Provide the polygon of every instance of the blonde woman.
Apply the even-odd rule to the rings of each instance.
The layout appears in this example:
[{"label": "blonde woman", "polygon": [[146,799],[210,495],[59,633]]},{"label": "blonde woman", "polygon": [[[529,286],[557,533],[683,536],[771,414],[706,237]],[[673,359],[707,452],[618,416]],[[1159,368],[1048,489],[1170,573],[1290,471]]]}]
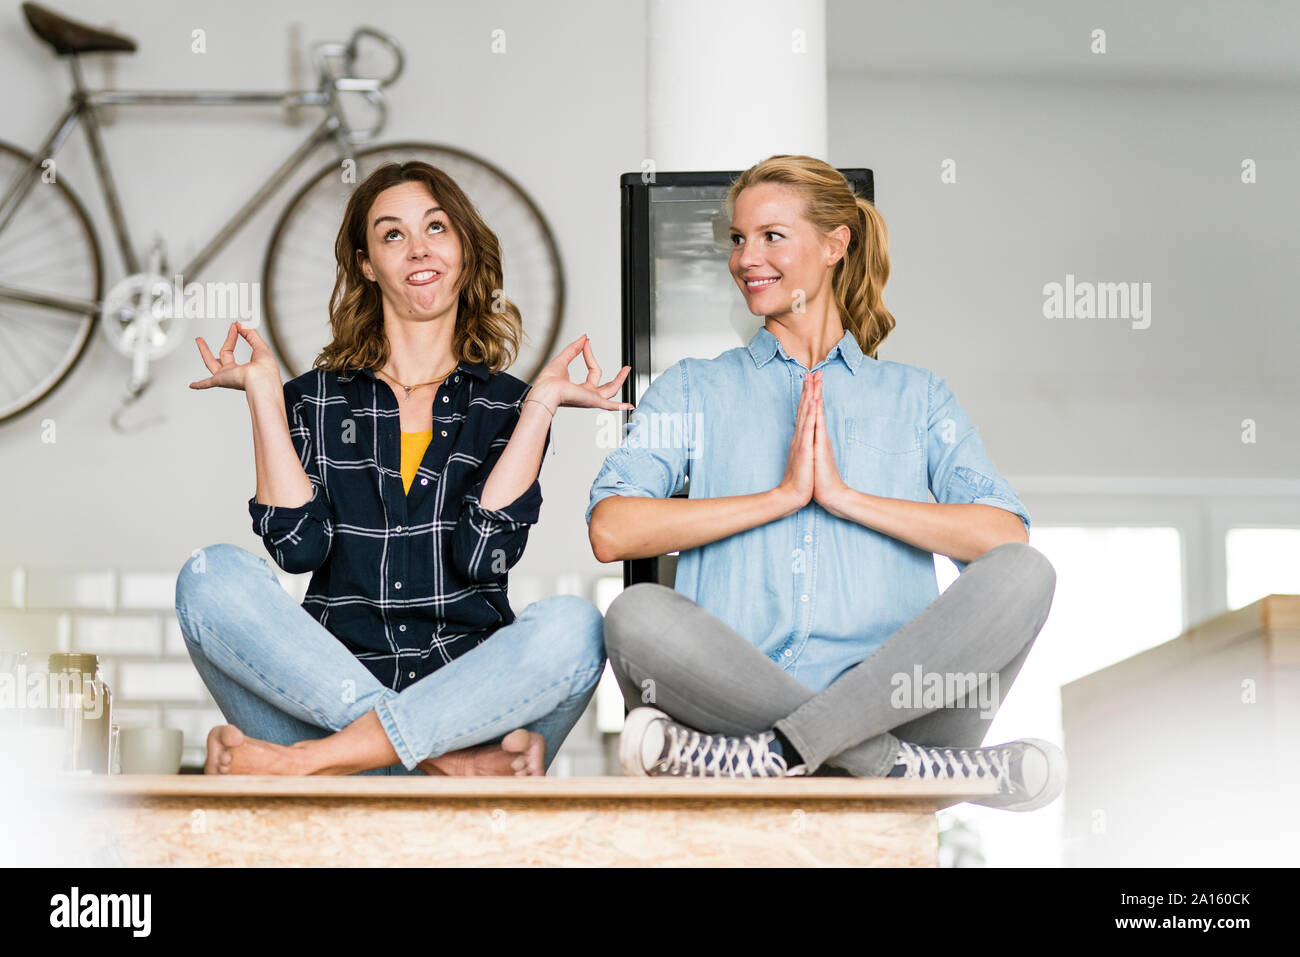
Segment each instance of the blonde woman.
[{"label": "blonde woman", "polygon": [[[679,553],[674,589],[647,582],[625,590],[605,613],[606,650],[631,713],[621,737],[626,773],[724,776],[845,775],[990,779],[999,793],[976,802],[1018,811],[1041,807],[1061,793],[1065,757],[1052,743],[1032,738],[981,748],[985,734],[1048,614],[1055,585],[1054,568],[1028,541],[1029,515],[984,450],[980,437],[944,380],[925,368],[877,359],[877,350],[895,323],[880,297],[889,274],[887,231],[879,212],[826,163],[805,156],[780,155],[744,171],[725,197],[731,225],[730,271],[748,307],[764,324],[747,344],[711,359],[683,359],[654,380],[632,416],[625,444],[609,455],[591,490],[587,515],[593,551],[602,562]],[[932,554],[952,557],[962,574],[939,596]],[[667,441],[675,430],[648,428],[652,420],[683,422],[685,442]],[[689,474],[689,500],[671,498]]]},{"label": "blonde woman", "polygon": [[[252,417],[258,489],[248,504],[255,529],[282,570],[313,575],[301,607],[284,591],[268,561],[234,545],[211,545],[184,565],[176,585],[176,611],[193,661],[229,722],[209,731],[206,773],[542,775],[588,703],[604,666],[601,615],[582,597],[560,595],[534,602],[516,616],[507,599],[507,572],[520,558],[542,502],[538,476],[553,417],[561,407],[627,408],[613,400],[628,370],[604,384],[586,336],[567,345],[529,385],[506,373],[522,335],[519,311],[503,297],[499,243],[454,180],[426,163],[383,165],[356,187],[336,239],[337,279],[331,302],[331,339],[310,371],[282,385],[276,359],[257,331],[235,324],[217,358],[197,339],[211,377],[190,386],[244,390]],[[568,365],[581,354],[590,370],[585,383],[570,382]],[[248,363],[234,362],[237,335],[253,347]]]}]

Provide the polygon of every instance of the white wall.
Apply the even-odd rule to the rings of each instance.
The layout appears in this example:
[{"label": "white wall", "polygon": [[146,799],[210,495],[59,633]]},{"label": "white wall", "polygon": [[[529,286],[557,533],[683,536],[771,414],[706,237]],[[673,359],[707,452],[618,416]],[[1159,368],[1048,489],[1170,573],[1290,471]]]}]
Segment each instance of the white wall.
[{"label": "white wall", "polygon": [[[924,365],[947,377],[1007,476],[1295,477],[1300,474],[1300,383],[1294,370],[1300,344],[1292,276],[1300,255],[1300,40],[1300,10],[1284,5],[1143,4],[1091,3],[1086,10],[1018,2],[983,5],[932,2],[903,5],[831,3],[830,162],[874,168],[878,205],[890,227],[893,272],[884,297],[899,323],[879,353],[884,358]],[[1151,283],[1152,324],[1140,330],[1121,319],[1045,319],[1042,287],[1071,273],[1079,280]],[[1107,28],[1108,54],[1089,53],[1090,30]],[[1248,157],[1258,163],[1258,184],[1241,184],[1241,162]],[[1256,421],[1257,444],[1241,443],[1242,419]],[[940,182],[941,163],[956,162],[957,183]]]}]

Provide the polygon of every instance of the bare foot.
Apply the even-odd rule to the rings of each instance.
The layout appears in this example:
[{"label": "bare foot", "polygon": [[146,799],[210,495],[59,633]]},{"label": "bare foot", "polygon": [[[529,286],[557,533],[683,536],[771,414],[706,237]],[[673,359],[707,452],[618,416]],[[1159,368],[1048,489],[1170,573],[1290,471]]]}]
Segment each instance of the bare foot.
[{"label": "bare foot", "polygon": [[308,773],[300,761],[301,752],[295,749],[249,737],[233,725],[220,725],[212,728],[207,738],[207,756],[204,767],[204,774],[267,774],[300,775]]},{"label": "bare foot", "polygon": [[474,776],[492,775],[541,776],[545,775],[545,740],[541,735],[521,728],[511,732],[499,743],[464,749],[425,759],[416,766],[429,775]]}]

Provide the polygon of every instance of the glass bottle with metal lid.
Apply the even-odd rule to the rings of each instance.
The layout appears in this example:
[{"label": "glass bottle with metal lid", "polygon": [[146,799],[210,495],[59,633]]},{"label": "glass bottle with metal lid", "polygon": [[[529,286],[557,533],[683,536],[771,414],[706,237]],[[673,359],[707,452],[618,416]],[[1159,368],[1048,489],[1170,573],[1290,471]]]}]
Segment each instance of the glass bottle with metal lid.
[{"label": "glass bottle with metal lid", "polygon": [[96,654],[74,653],[54,653],[48,659],[51,705],[56,709],[57,721],[64,730],[63,749],[63,770],[89,772],[105,775],[109,770],[111,716],[111,691],[99,672],[99,658]]}]

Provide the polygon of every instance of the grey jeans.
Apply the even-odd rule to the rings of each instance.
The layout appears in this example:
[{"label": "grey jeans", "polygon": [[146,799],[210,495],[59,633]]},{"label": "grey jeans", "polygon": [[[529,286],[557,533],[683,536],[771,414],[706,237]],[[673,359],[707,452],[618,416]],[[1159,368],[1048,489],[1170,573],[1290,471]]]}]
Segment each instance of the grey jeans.
[{"label": "grey jeans", "polygon": [[650,582],[626,588],[607,608],[604,626],[606,651],[628,708],[641,707],[643,682],[653,679],[654,705],[679,722],[704,732],[744,735],[777,728],[801,754],[809,773],[883,777],[893,767],[900,740],[932,746],[980,747],[994,717],[972,703],[972,695],[939,704],[915,695],[905,708],[892,699],[898,675],[913,676],[918,665],[926,675],[976,675],[982,687],[996,674],[996,707],[1002,703],[1048,615],[1056,583],[1055,570],[1042,553],[1023,543],[1003,543],[972,561],[944,593],[873,652],[819,693],[802,684],[729,626],[674,589]]}]

